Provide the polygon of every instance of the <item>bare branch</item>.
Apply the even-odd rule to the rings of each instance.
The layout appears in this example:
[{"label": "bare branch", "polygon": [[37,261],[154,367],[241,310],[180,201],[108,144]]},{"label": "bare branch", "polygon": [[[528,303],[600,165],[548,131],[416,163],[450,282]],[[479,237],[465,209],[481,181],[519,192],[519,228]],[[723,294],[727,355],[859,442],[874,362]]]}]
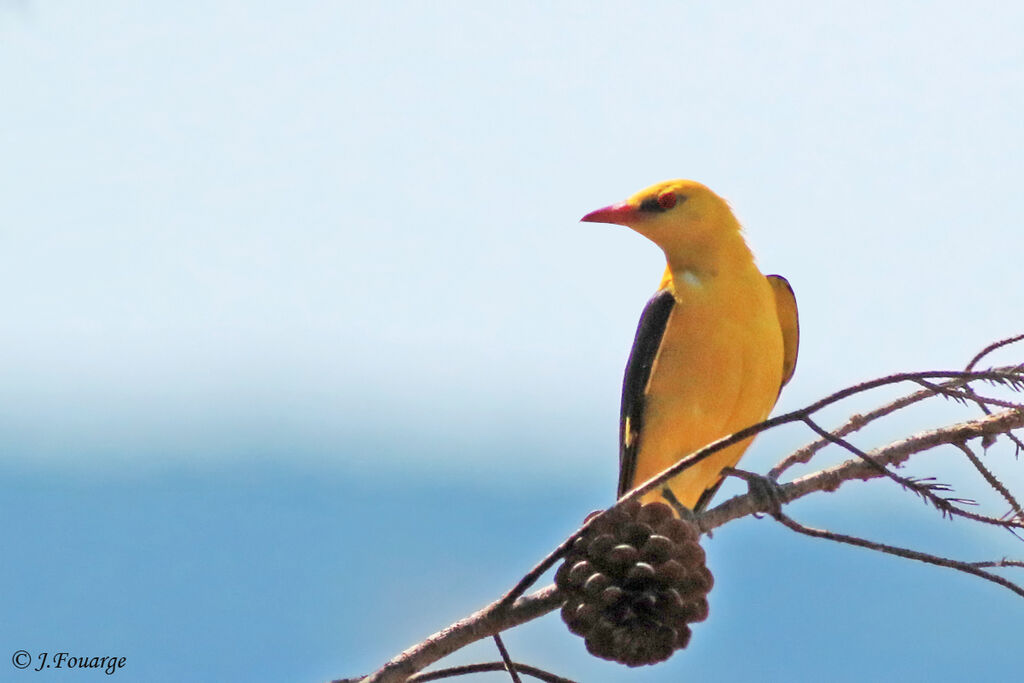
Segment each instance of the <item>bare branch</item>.
[{"label": "bare branch", "polygon": [[973,370],[976,365],[988,354],[998,349],[1022,340],[1024,340],[1024,334],[1019,334],[991,343],[975,355],[965,368],[965,371],[969,372]]},{"label": "bare branch", "polygon": [[967,401],[973,401],[984,411],[989,414],[988,407],[993,406],[1007,408],[1018,407],[1022,404],[979,395],[968,384],[959,389],[938,385],[923,380],[918,383],[936,395],[941,395],[966,405]]},{"label": "bare branch", "polygon": [[1010,505],[1015,514],[1015,518],[1024,522],[1024,511],[1013,495],[1009,491],[981,461],[974,453],[966,443],[957,443],[956,446],[966,455],[969,460],[982,475],[992,488],[996,490]]},{"label": "bare branch", "polygon": [[[979,361],[980,362],[988,354],[998,349],[1019,341],[1024,340],[1024,334],[1019,334],[990,344],[983,349],[969,362],[965,368],[966,371],[971,371]],[[1024,443],[1015,435],[1007,432],[1007,436],[1016,446],[1015,455],[1020,453],[1024,448]],[[969,386],[965,386],[964,391],[969,394],[975,394],[973,388]],[[988,407],[984,405],[980,405],[982,411],[986,414],[990,414]],[[983,447],[987,448],[992,443],[988,442],[983,442]]]},{"label": "bare branch", "polygon": [[998,575],[985,571],[978,566],[981,563],[968,563],[895,546],[875,542],[857,537],[805,526],[797,522],[783,513],[779,511],[774,518],[790,529],[803,534],[865,548],[927,563],[950,568],[977,576],[1005,587],[1024,598],[1024,588]]},{"label": "bare branch", "polygon": [[[364,681],[370,683],[404,681],[414,673],[467,644],[527,621],[557,608],[561,603],[561,597],[551,585],[533,594],[517,599],[511,606],[503,607],[503,598],[429,638],[398,656]],[[896,465],[906,461],[913,454],[945,444],[962,443],[970,439],[993,435],[1024,426],[1024,410],[1006,410],[986,417],[920,433],[869,453],[877,464]],[[882,476],[875,467],[858,458],[779,486],[782,502],[788,502],[817,491],[834,491],[847,481],[857,479],[866,480]],[[728,500],[698,517],[701,528],[708,531],[734,519],[758,512],[771,512],[757,507],[757,497],[746,494]],[[581,531],[577,531],[559,547],[568,547]],[[553,566],[560,552],[556,550],[548,556]],[[1007,526],[1024,528],[1024,524],[1010,521]]]},{"label": "bare branch", "polygon": [[[773,427],[807,419],[814,413],[847,397],[883,386],[902,382],[935,379],[965,382],[981,380],[1024,389],[1024,374],[1017,368],[1010,371],[996,369],[977,372],[935,371],[897,374],[852,386],[832,394],[804,408],[765,421],[718,440],[686,457],[625,495],[610,508],[593,516],[523,577],[506,595],[475,613],[442,630],[397,656],[377,671],[362,680],[366,683],[401,683],[434,662],[474,641],[491,636],[553,610],[562,604],[562,598],[553,585],[523,597],[526,590],[562,557],[575,539],[599,519],[618,507],[664,485],[672,477],[723,449]],[[1002,433],[1024,426],[1024,410],[1009,409],[985,418],[919,434],[870,453],[870,457],[884,466],[903,462],[912,454],[945,443],[961,443],[969,439]],[[780,486],[781,502],[787,502],[816,491],[834,490],[848,479],[869,479],[883,475],[876,468],[859,459]],[[731,499],[699,516],[700,526],[706,531],[739,517],[760,511],[755,496],[747,495]],[[1000,522],[1005,527],[1024,528],[1024,524],[1013,521]]]},{"label": "bare branch", "polygon": [[990,567],[994,568],[1011,567],[1024,567],[1024,561],[1016,560],[1010,560],[1005,558],[997,561],[988,561],[969,563],[973,566],[978,567]]},{"label": "bare branch", "polygon": [[[496,661],[450,667],[429,672],[422,672],[411,676],[407,679],[407,683],[422,683],[473,674],[507,670],[505,662]],[[516,670],[546,683],[576,683],[570,679],[565,678],[536,667],[522,663],[512,663]],[[364,677],[331,680],[331,683],[361,683],[367,679]]]},{"label": "bare branch", "polygon": [[731,435],[718,440],[683,458],[670,467],[630,491],[619,499],[617,505],[640,498],[647,493],[662,486],[681,472],[706,459],[718,451],[779,425],[801,421],[822,409],[851,396],[883,386],[909,381],[914,382],[923,379],[958,379],[962,381],[982,380],[1009,385],[1014,388],[1024,390],[1024,375],[1018,367],[1008,372],[1000,369],[977,372],[931,371],[895,374],[858,384],[836,392],[805,407],[764,421],[741,430]]},{"label": "bare branch", "polygon": [[505,669],[509,674],[513,682],[514,683],[522,683],[520,678],[505,646],[499,634],[495,633],[492,637],[495,643],[504,664]]},{"label": "bare branch", "polygon": [[[868,453],[877,463],[889,466],[902,464],[912,455],[940,445],[962,443],[971,439],[997,435],[1024,426],[1024,410],[1006,410],[985,417],[919,433]],[[882,476],[875,467],[858,458],[849,460],[835,466],[806,475],[791,482],[780,485],[779,492],[783,502],[787,503],[817,491],[834,491],[849,480],[868,480]],[[759,512],[770,513],[770,509],[758,507],[756,497],[745,494],[731,498],[698,516],[701,530],[708,531],[735,519]],[[1015,522],[1012,526],[1024,526]]]},{"label": "bare branch", "polygon": [[562,604],[562,597],[552,584],[528,596],[521,597],[509,606],[503,606],[501,600],[496,601],[473,614],[436,633],[398,655],[380,669],[362,680],[366,683],[404,683],[410,676],[451,653],[473,642],[533,619],[557,608]]},{"label": "bare branch", "polygon": [[[934,392],[927,390],[920,390],[895,400],[867,413],[852,415],[844,424],[830,432],[834,436],[843,437],[859,430],[871,422],[927,398],[934,396]],[[806,464],[819,451],[832,443],[829,439],[820,438],[794,452],[785,458],[769,471],[767,476],[772,479],[777,480],[784,471],[797,464]]]},{"label": "bare branch", "polygon": [[[502,662],[490,662],[449,668],[431,672],[426,672],[414,675],[408,679],[408,683],[420,683],[469,674],[506,670],[506,664]],[[515,669],[526,675],[531,676],[547,683],[574,683],[572,680],[556,675],[536,667],[521,663],[513,663]]]},{"label": "bare branch", "polygon": [[637,500],[647,493],[662,486],[675,476],[723,449],[769,429],[785,424],[800,421],[820,410],[848,397],[887,385],[923,379],[951,379],[963,382],[978,380],[1009,384],[1024,388],[1024,375],[1018,367],[1010,370],[994,369],[978,372],[934,371],[910,373],[899,373],[851,386],[830,395],[804,408],[769,419],[722,438],[683,458],[670,467],[625,494],[610,508],[595,515],[525,575],[499,602],[507,605],[520,596],[563,556],[572,543],[593,524],[610,512],[629,501]]},{"label": "bare branch", "polygon": [[[906,395],[878,408],[863,414],[853,414],[844,424],[830,432],[834,436],[843,437],[861,429],[871,422],[926,399],[936,395],[933,387],[938,386],[944,390],[961,387],[966,391],[971,390],[967,384],[975,378],[958,377],[936,385],[929,383],[929,388]],[[786,457],[768,472],[768,477],[777,480],[784,471],[797,464],[806,464],[819,451],[831,443],[828,439],[820,438]],[[1005,366],[994,369],[1008,374],[1021,374],[1021,366]],[[1003,341],[1008,343],[1020,339],[1024,339],[1024,335]],[[1016,438],[1011,434],[1007,435],[1016,442]],[[1019,447],[1024,450],[1024,443]],[[911,380],[917,383],[921,380]]]},{"label": "bare branch", "polygon": [[809,418],[805,418],[805,423],[818,434],[856,455],[876,469],[879,475],[888,477],[905,489],[914,493],[930,503],[945,516],[960,516],[981,522],[1005,526],[1005,521],[971,513],[956,507],[953,503],[976,504],[973,500],[959,498],[946,498],[936,495],[935,491],[953,491],[948,485],[935,482],[932,478],[916,479],[900,476],[886,468],[869,455],[849,442],[839,437],[835,437],[824,430]]}]

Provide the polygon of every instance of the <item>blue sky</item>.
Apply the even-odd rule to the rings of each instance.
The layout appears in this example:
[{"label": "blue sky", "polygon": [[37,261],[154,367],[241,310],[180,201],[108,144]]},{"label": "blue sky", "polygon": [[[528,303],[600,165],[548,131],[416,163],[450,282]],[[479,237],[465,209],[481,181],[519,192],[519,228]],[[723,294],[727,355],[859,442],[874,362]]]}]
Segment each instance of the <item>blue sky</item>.
[{"label": "blue sky", "polygon": [[[667,177],[695,177],[729,198],[765,271],[786,274],[798,294],[803,334],[800,365],[778,408],[792,409],[850,383],[904,369],[956,368],[988,341],[1020,332],[1024,146],[1024,13],[1003,3],[872,4],[734,3],[725,9],[697,3],[251,3],[101,4],[0,1],[0,314],[0,500],[8,558],[0,567],[0,644],[12,652],[81,648],[127,655],[126,680],[318,680],[361,672],[498,595],[615,489],[618,386],[639,311],[660,277],[661,253],[629,230],[577,222],[581,215]],[[1009,592],[967,577],[794,536],[768,521],[745,520],[721,530],[707,545],[716,583],[710,620],[696,629],[691,646],[663,666],[634,672],[590,659],[553,616],[517,631],[508,639],[516,657],[583,681],[812,679],[829,669],[839,681],[903,675],[907,679],[1006,678],[1022,606]],[[933,518],[917,503],[876,485],[793,506],[802,521],[980,559],[1020,553],[1018,542]],[[864,435],[867,447],[966,413],[936,404]],[[795,429],[761,437],[744,464],[763,471],[809,436]],[[950,458],[918,473],[940,473],[977,486]],[[1009,463],[1007,483],[1022,482],[1005,447],[989,456]],[[831,414],[831,419],[882,400],[880,395]],[[494,657],[485,647],[466,659]]]}]

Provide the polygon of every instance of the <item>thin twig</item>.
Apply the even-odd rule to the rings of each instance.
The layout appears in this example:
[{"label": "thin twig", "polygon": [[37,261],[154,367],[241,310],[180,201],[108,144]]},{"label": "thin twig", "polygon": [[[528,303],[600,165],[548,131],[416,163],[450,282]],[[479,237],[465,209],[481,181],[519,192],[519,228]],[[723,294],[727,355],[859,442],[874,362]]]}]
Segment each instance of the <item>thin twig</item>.
[{"label": "thin twig", "polygon": [[806,417],[848,397],[887,385],[922,379],[956,379],[962,381],[983,380],[1024,386],[1024,374],[1019,370],[1012,372],[999,369],[978,372],[932,371],[895,374],[847,387],[803,408],[758,423],[713,442],[678,461],[670,467],[623,495],[614,505],[589,519],[585,524],[530,570],[501,600],[501,604],[508,604],[521,595],[561,558],[576,539],[606,515],[628,502],[639,499],[649,492],[662,486],[681,472],[712,456],[719,451],[774,427],[803,420]]},{"label": "thin twig", "polygon": [[401,653],[365,679],[365,683],[405,683],[409,677],[445,656],[471,643],[538,617],[559,607],[564,599],[553,584],[530,595],[521,597],[510,605],[505,605],[499,600],[451,625]]},{"label": "thin twig", "polygon": [[805,526],[797,522],[780,511],[774,518],[790,529],[813,537],[830,540],[936,565],[950,568],[977,576],[1005,587],[1024,598],[1024,587],[995,574],[983,570],[975,563],[968,563],[895,546],[875,542],[857,537]]},{"label": "thin twig", "polygon": [[[935,396],[935,392],[930,389],[925,389],[898,398],[887,404],[863,414],[853,414],[842,426],[830,431],[833,435],[842,437],[859,430],[871,422],[928,398]],[[831,443],[828,439],[821,438],[795,451],[781,461],[768,472],[768,477],[777,480],[784,471],[797,464],[805,464],[819,451]],[[944,389],[963,387],[971,380],[960,377],[946,381],[938,385]],[[1001,372],[1012,373],[1020,373],[1020,366],[1005,366],[994,369]],[[1017,337],[1010,340],[1016,341]]]},{"label": "thin twig", "polygon": [[992,343],[987,346],[976,354],[966,366],[965,371],[969,372],[973,370],[977,363],[981,361],[985,356],[994,351],[1005,346],[1024,340],[1024,333],[1016,335]]},{"label": "thin twig", "polygon": [[[1016,407],[1020,404],[993,398],[980,396],[970,384],[965,384],[958,389],[948,388],[928,382],[924,380],[917,381],[928,390],[934,391],[936,395],[942,395],[953,400],[964,404],[968,401],[974,402],[984,414],[991,415],[991,406],[1006,407]],[[1020,452],[1024,445],[1011,431],[1006,434],[1016,446],[1016,453]],[[982,447],[987,449],[993,442],[983,442]]]},{"label": "thin twig", "polygon": [[[604,513],[599,513],[590,519],[560,544],[535,566],[525,574],[523,578],[498,601],[500,605],[504,606],[513,602],[532,585],[565,554],[575,541],[586,532],[597,518],[602,517]],[[612,509],[617,508],[618,504],[613,505]]]},{"label": "thin twig", "polygon": [[[871,422],[927,398],[934,396],[933,392],[925,390],[920,390],[895,400],[869,412],[850,416],[844,424],[829,433],[836,436],[843,437],[859,430]],[[772,479],[777,480],[784,471],[797,464],[807,464],[817,452],[831,444],[830,440],[823,438],[818,439],[795,451],[781,461],[769,471],[767,476]]]},{"label": "thin twig", "polygon": [[950,515],[966,516],[979,521],[987,521],[981,516],[961,510],[953,505],[954,500],[958,502],[968,502],[963,499],[949,499],[938,496],[933,492],[952,490],[948,486],[935,483],[919,483],[926,480],[915,480],[898,475],[876,461],[869,455],[845,439],[830,434],[808,417],[803,420],[813,431],[859,457],[878,470],[879,474],[887,477],[931,503],[945,516]]},{"label": "thin twig", "polygon": [[[408,683],[421,683],[464,675],[505,670],[507,665],[503,662],[488,662],[454,667],[416,674],[407,679]],[[526,675],[531,676],[547,683],[574,683],[572,680],[556,675],[536,667],[521,663],[514,663],[515,669]]]},{"label": "thin twig", "polygon": [[[506,663],[499,661],[449,667],[428,672],[421,672],[413,675],[406,679],[407,683],[422,683],[473,674],[506,670]],[[531,665],[520,663],[514,663],[515,670],[547,683],[576,683],[570,679],[565,678]],[[330,683],[363,683],[367,677],[357,677],[357,678],[336,679]]]},{"label": "thin twig", "polygon": [[[465,645],[541,615],[558,607],[563,600],[552,585],[530,596],[521,597],[565,552],[582,533],[609,512],[662,486],[679,473],[721,450],[773,427],[802,420],[811,414],[851,396],[887,385],[922,379],[933,379],[970,381],[981,380],[1024,388],[1024,373],[987,370],[978,372],[932,371],[894,374],[845,388],[803,408],[756,424],[716,441],[686,457],[621,497],[613,506],[590,519],[531,570],[502,598],[401,653],[367,678],[365,683],[404,683],[410,676]],[[960,441],[993,432],[1024,426],[1024,411],[1005,411],[984,420],[957,425],[933,437],[938,444],[943,438]],[[712,516],[720,507],[701,515],[702,528],[708,530],[725,521],[727,515],[741,516],[758,511],[749,499],[734,509]],[[822,480],[817,490],[834,489],[842,483],[841,479]],[[877,472],[866,474],[859,472],[859,478],[878,476]],[[908,446],[904,458],[913,452],[913,446]],[[802,496],[814,489],[808,488]]]},{"label": "thin twig", "polygon": [[1024,561],[1018,560],[1010,560],[1005,558],[997,561],[988,561],[968,563],[972,566],[981,568],[988,567],[996,568],[1009,567],[1024,567]]},{"label": "thin twig", "polygon": [[[876,463],[888,466],[897,466],[907,461],[912,455],[943,445],[959,443],[972,439],[1002,434],[1009,430],[1024,427],[1024,410],[1006,410],[984,417],[918,433],[880,448],[872,450],[868,453]],[[859,457],[804,476],[788,483],[780,484],[778,491],[780,502],[787,503],[817,491],[833,492],[849,481],[868,480],[882,476],[877,469]],[[698,515],[698,524],[703,531],[709,531],[735,519],[759,512],[770,513],[768,506],[758,507],[758,498],[747,493],[735,496]],[[1008,527],[1024,528],[1024,524],[1016,521]]]},{"label": "thin twig", "polygon": [[779,425],[800,421],[826,407],[851,396],[887,385],[922,379],[960,379],[965,381],[982,380],[1008,384],[1024,389],[1024,375],[1021,371],[1009,372],[998,370],[988,370],[979,372],[931,371],[908,373],[899,373],[851,386],[836,392],[805,407],[761,422],[722,438],[683,458],[672,466],[633,489],[619,499],[618,504],[638,499],[647,493],[660,487],[681,472],[706,459],[718,451]]},{"label": "thin twig", "polygon": [[960,449],[993,489],[997,491],[1010,505],[1018,520],[1024,521],[1024,512],[1018,502],[1008,489],[1005,487],[974,453],[966,443],[957,443],[956,446]]},{"label": "thin twig", "polygon": [[522,683],[520,678],[505,646],[499,634],[495,633],[492,637],[495,643],[504,664],[506,670],[514,683]]},{"label": "thin twig", "polygon": [[[1024,339],[1024,334],[1019,334],[992,343],[987,346],[972,358],[965,368],[965,371],[972,371],[978,362],[991,352]],[[1015,444],[1015,455],[1019,454],[1024,448],[1024,443],[1015,435],[1011,433],[1007,433],[1007,437]],[[972,387],[968,386],[964,386],[964,391],[969,394],[975,393]],[[980,407],[985,414],[990,414],[989,408],[982,404]],[[986,448],[991,444],[986,442],[982,446]]]},{"label": "thin twig", "polygon": [[969,385],[964,385],[961,389],[950,388],[934,384],[923,380],[918,383],[925,387],[937,395],[942,395],[962,403],[969,401],[975,402],[986,414],[990,414],[988,407],[995,406],[1004,408],[1021,406],[1021,404],[1000,399],[982,396],[973,390]]},{"label": "thin twig", "polygon": [[[995,350],[1020,341],[1024,338],[1024,334],[1020,334],[993,342],[979,351],[971,360],[964,370],[971,372],[974,368],[985,356]],[[1015,456],[1024,450],[1024,444],[1014,433],[1008,433],[1007,436],[1012,441],[1016,447]],[[981,410],[985,415],[989,415],[989,409],[982,404]],[[974,393],[974,388],[967,386],[963,388],[969,393]],[[982,446],[987,448],[991,443],[982,443]]]}]

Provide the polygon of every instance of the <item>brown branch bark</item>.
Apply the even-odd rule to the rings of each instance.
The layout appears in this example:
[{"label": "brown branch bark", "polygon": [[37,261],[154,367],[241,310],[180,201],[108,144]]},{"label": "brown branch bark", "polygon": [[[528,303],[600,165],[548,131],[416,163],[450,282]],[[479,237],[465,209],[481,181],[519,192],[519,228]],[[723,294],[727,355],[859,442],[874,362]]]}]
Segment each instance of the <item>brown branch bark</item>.
[{"label": "brown branch bark", "polygon": [[992,472],[989,468],[985,466],[966,443],[958,443],[957,445],[976,469],[983,477],[989,485],[1003,497],[1010,504],[1012,514],[1019,520],[1024,522],[1024,510],[1016,499],[1012,494]]},{"label": "brown branch bark", "polygon": [[[830,432],[833,436],[844,437],[861,429],[872,422],[925,399],[934,397],[938,395],[934,389],[923,389],[896,399],[889,403],[865,413],[851,415],[845,423]],[[831,443],[830,439],[820,438],[787,456],[768,472],[768,477],[777,480],[784,471],[797,464],[806,464],[819,451]],[[965,392],[971,390],[967,383],[971,380],[961,377],[957,377],[935,386],[945,389],[963,388]],[[994,369],[1006,373],[1020,373],[1020,366],[1005,366]],[[1000,344],[1013,343],[1024,336],[1004,340]],[[991,344],[989,350],[1000,347]],[[964,372],[970,372],[973,366],[969,366]],[[981,358],[981,354],[975,358]]]},{"label": "brown branch bark", "polygon": [[[985,417],[919,433],[881,448],[868,452],[875,462],[889,466],[902,464],[913,454],[942,445],[962,443],[971,439],[1002,434],[1010,430],[1024,427],[1024,411],[1017,409],[1010,409]],[[799,478],[790,483],[779,485],[782,502],[790,502],[815,491],[834,491],[849,480],[867,480],[883,476],[874,466],[859,458],[849,460],[837,465]],[[772,511],[757,505],[757,498],[744,494],[730,499],[700,515],[699,524],[704,531],[711,530],[734,519],[756,513],[767,513]]]},{"label": "brown branch bark", "polygon": [[519,598],[509,606],[504,606],[500,599],[467,617],[438,632],[403,652],[372,674],[360,680],[364,683],[405,683],[409,677],[445,656],[471,643],[533,619],[559,607],[563,601],[552,584],[530,595]]},{"label": "brown branch bark", "polygon": [[[466,665],[417,674],[408,679],[408,683],[422,683],[476,673],[507,670],[507,662],[490,662]],[[547,683],[574,683],[574,681],[551,673],[540,668],[521,663],[512,662],[514,668],[520,672]]]},{"label": "brown branch bark", "polygon": [[492,637],[500,654],[507,673],[509,673],[513,683],[522,683],[521,679],[518,674],[514,663],[511,658],[503,641],[499,634],[495,633]]},{"label": "brown branch bark", "polygon": [[[404,683],[410,676],[451,653],[471,643],[540,616],[559,607],[561,599],[552,584],[532,594],[518,599],[509,606],[504,606],[504,597],[403,652],[373,674],[361,680],[365,683]],[[942,445],[962,443],[971,439],[997,435],[1012,429],[1024,427],[1024,411],[1012,409],[981,418],[923,432],[869,452],[876,463],[892,466],[903,463],[914,454]],[[883,476],[876,467],[858,458],[806,476],[780,486],[782,501],[787,503],[815,492],[836,490],[847,481],[872,479]],[[759,497],[745,494],[730,499],[698,516],[698,524],[706,532],[742,516],[771,511],[758,505]],[[566,547],[579,535],[577,531],[562,546]]]},{"label": "brown branch bark", "polygon": [[979,577],[1007,588],[1024,598],[1024,588],[998,575],[984,571],[979,565],[983,563],[968,563],[900,547],[880,543],[857,537],[821,529],[811,528],[797,522],[781,512],[777,512],[774,517],[781,523],[792,530],[806,535],[882,552],[904,558],[953,569]]},{"label": "brown branch bark", "polygon": [[[366,683],[404,683],[419,671],[466,645],[538,617],[561,606],[562,599],[552,584],[528,596],[522,595],[548,569],[554,565],[576,538],[606,511],[588,521],[524,576],[515,587],[495,602],[409,648],[367,677],[348,680]],[[924,432],[869,452],[874,465],[859,458],[800,478],[779,488],[781,502],[785,503],[818,491],[834,491],[847,481],[885,476],[877,467],[900,464],[916,453],[945,444],[959,444],[975,438],[990,438],[1024,426],[1024,409],[1012,408],[982,418]],[[775,426],[799,421],[825,407],[855,394],[889,384],[926,379],[983,380],[1021,384],[1024,380],[1019,370],[1005,371],[1000,369],[978,372],[945,372],[902,373],[863,383],[835,393],[802,409],[770,419],[719,440],[692,454],[620,498],[613,508],[659,487],[680,472],[722,449]],[[770,510],[762,508],[759,496],[747,494],[732,498],[698,516],[698,523],[705,532],[740,517]],[[1006,521],[1004,526],[1024,528],[1020,522]]]}]

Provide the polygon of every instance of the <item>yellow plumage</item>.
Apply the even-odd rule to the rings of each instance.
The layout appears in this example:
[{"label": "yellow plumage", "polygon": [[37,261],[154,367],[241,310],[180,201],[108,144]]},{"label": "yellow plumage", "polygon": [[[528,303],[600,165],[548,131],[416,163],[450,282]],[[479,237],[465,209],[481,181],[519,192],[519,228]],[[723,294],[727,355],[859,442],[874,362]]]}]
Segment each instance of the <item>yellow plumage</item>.
[{"label": "yellow plumage", "polygon": [[[712,441],[767,418],[795,366],[798,340],[796,303],[786,281],[778,276],[764,276],[758,269],[735,218],[725,201],[695,181],[675,180],[654,185],[623,202],[588,214],[584,221],[622,223],[650,239],[665,251],[667,270],[640,323],[624,382],[620,453],[620,495]],[[736,465],[749,444],[749,440],[719,452],[681,473],[669,483],[679,501],[691,508],[706,504],[719,483],[723,467]],[[661,494],[655,490],[645,500],[659,499]]]}]

